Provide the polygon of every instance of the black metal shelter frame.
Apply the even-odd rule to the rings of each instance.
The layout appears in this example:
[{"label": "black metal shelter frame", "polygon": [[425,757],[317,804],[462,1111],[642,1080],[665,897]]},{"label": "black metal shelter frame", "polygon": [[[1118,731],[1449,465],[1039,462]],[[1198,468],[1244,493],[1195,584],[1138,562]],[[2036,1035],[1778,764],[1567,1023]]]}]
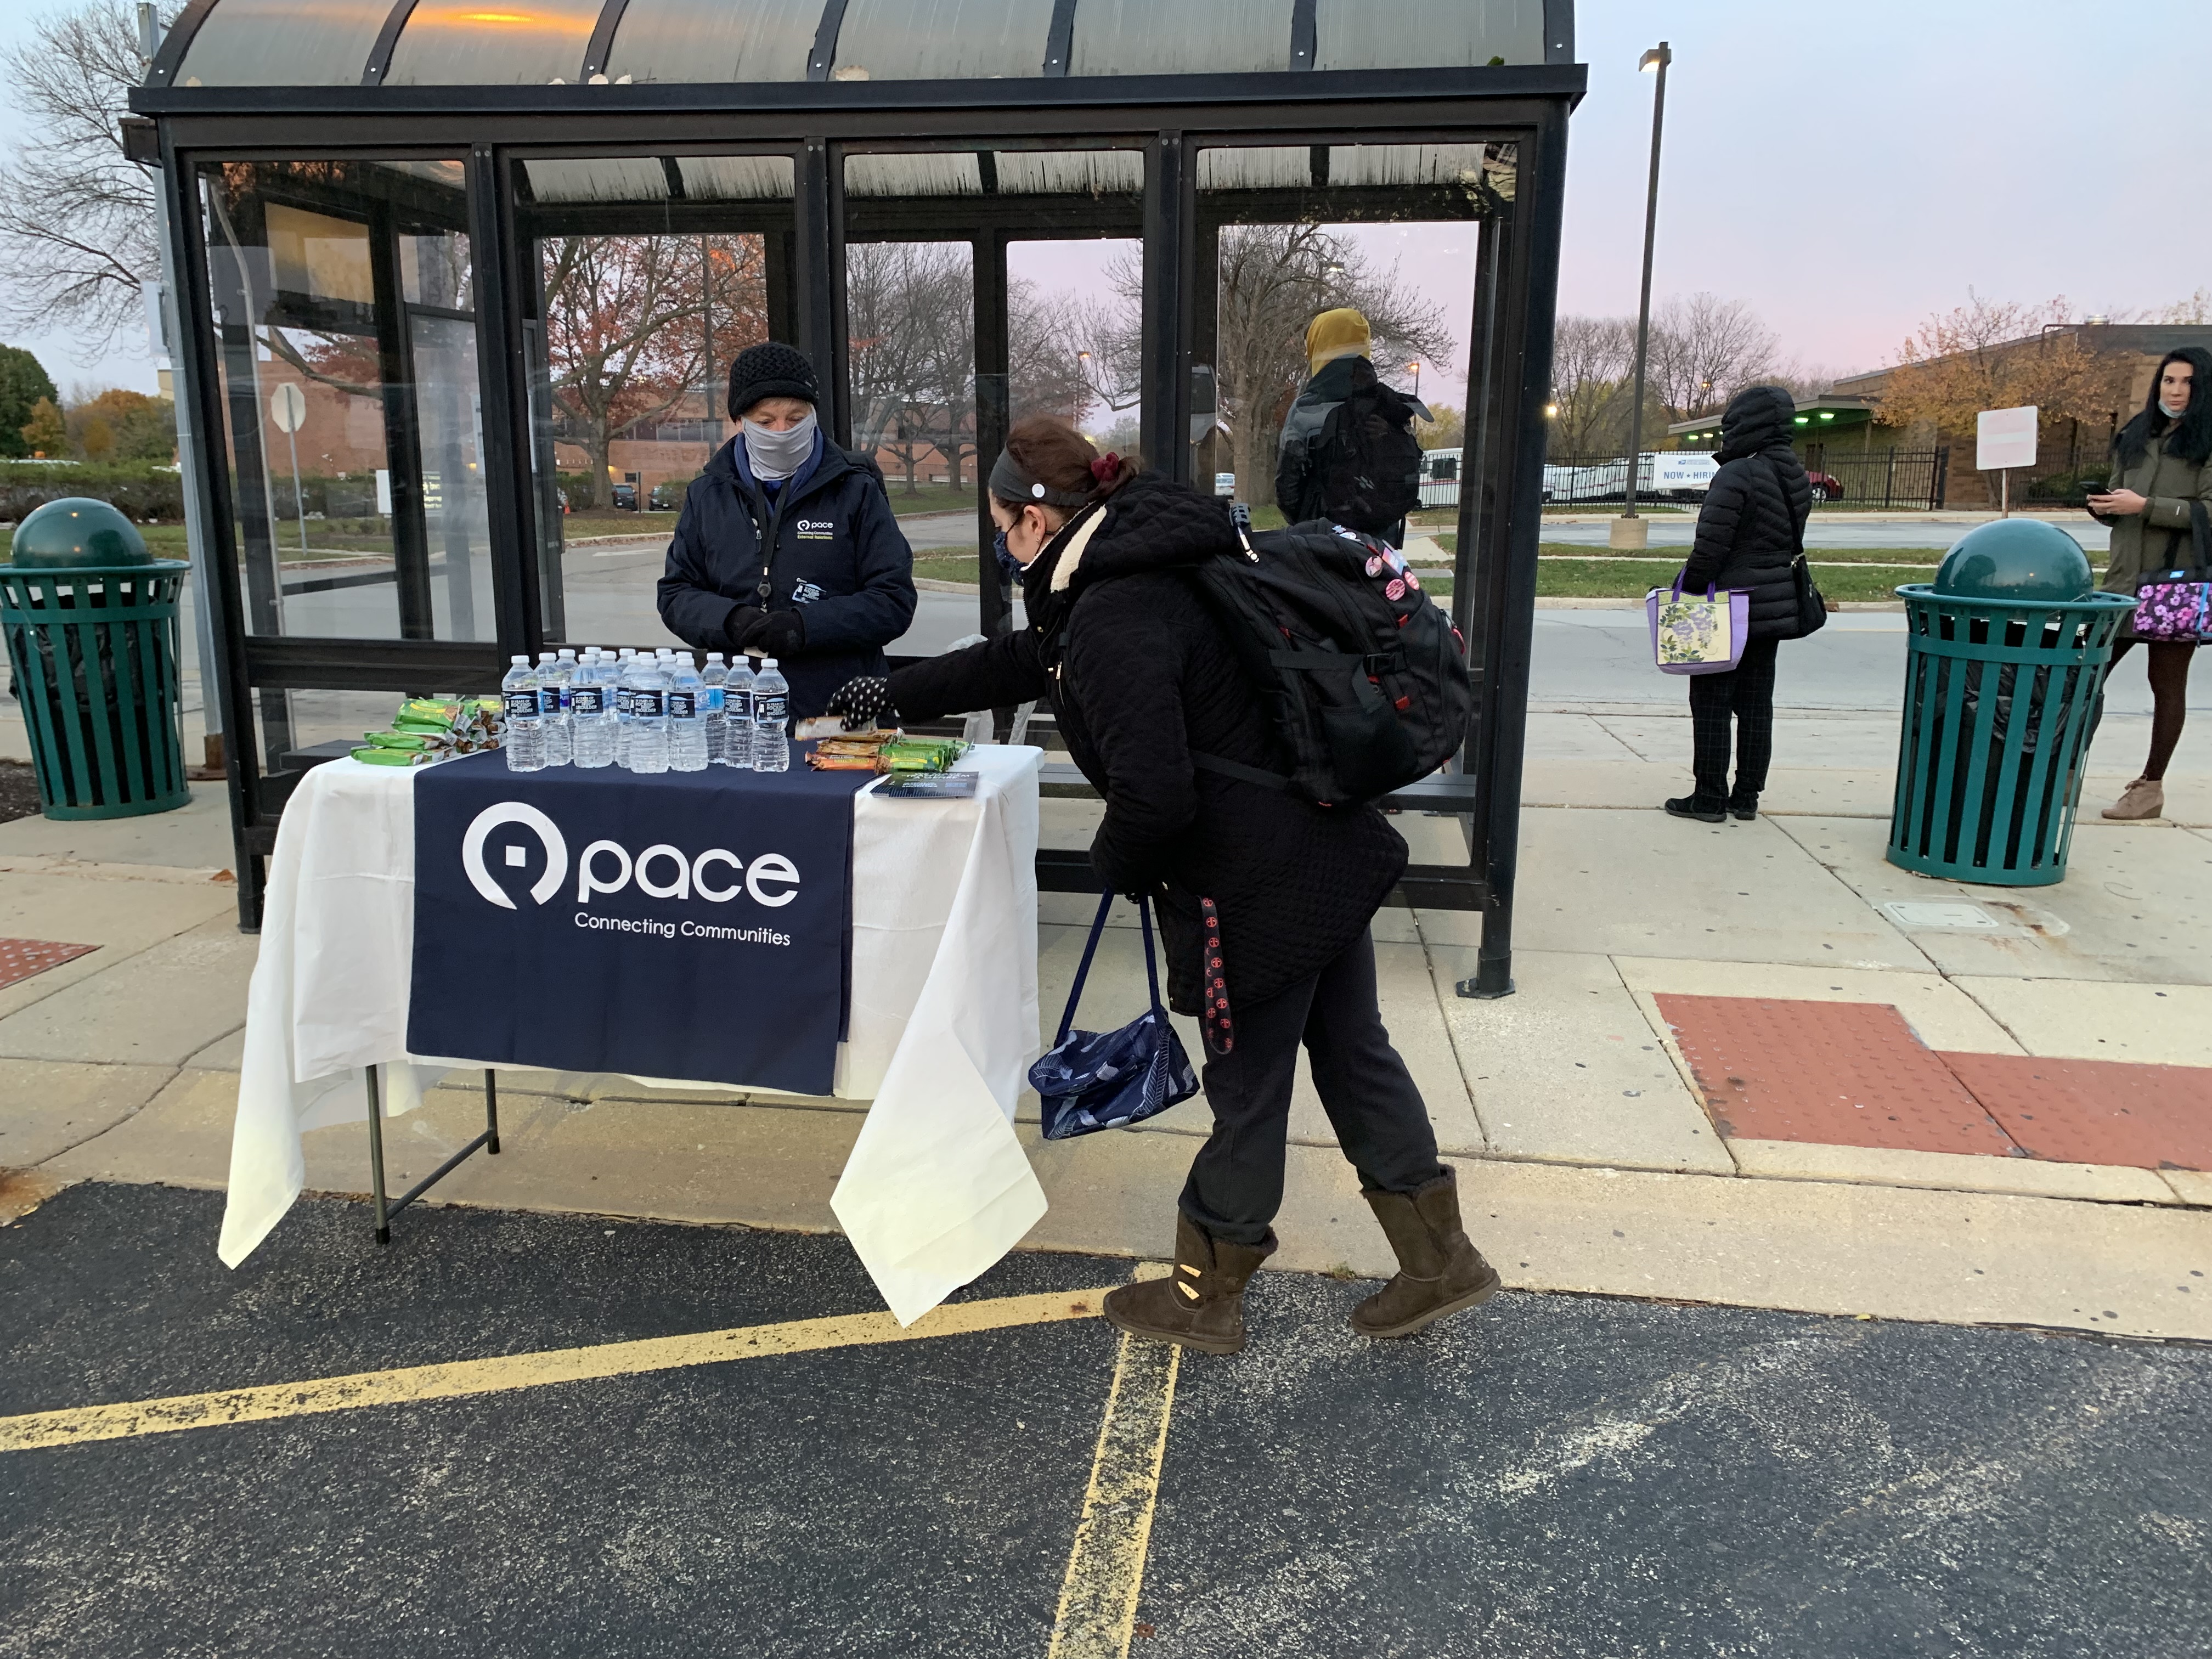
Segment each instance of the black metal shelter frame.
[{"label": "black metal shelter frame", "polygon": [[[845,250],[848,240],[964,240],[974,247],[978,455],[995,453],[1006,426],[1007,245],[1025,236],[1141,236],[1143,278],[1141,434],[1154,465],[1188,474],[1197,343],[1212,330],[1214,242],[1224,223],[1434,217],[1479,218],[1453,610],[1478,681],[1477,716],[1460,767],[1401,793],[1395,805],[1456,816],[1470,851],[1467,866],[1417,865],[1401,884],[1403,902],[1481,914],[1479,969],[1462,994],[1496,996],[1510,991],[1511,915],[1568,113],[1584,87],[1566,27],[1547,28],[1547,63],[1513,66],[1332,71],[1293,68],[1244,75],[1067,76],[1065,44],[1042,80],[831,81],[820,48],[811,80],[781,83],[413,87],[381,84],[374,58],[358,89],[170,85],[212,0],[194,0],[134,101],[133,144],[163,167],[184,320],[181,396],[192,399],[218,674],[245,927],[258,926],[264,867],[291,785],[272,734],[266,767],[252,735],[288,690],[410,692],[493,687],[509,657],[564,638],[558,580],[548,584],[538,552],[553,501],[531,403],[529,331],[538,320],[540,231],[766,234],[770,322],[824,369],[830,422],[848,439]],[[247,425],[226,403],[226,319],[217,316],[202,169],[212,163],[465,158],[465,191],[389,203],[388,213],[466,232],[471,250],[474,335],[495,638],[475,642],[429,637],[427,547],[399,563],[400,638],[291,638],[266,625],[267,580],[240,559],[258,454],[226,459],[216,436]],[[1014,195],[846,198],[844,157],[874,151],[998,152],[1105,145],[1142,153],[1141,196],[1053,200],[1045,229],[1036,203]],[[1374,191],[1332,190],[1326,179],[1329,145],[1510,146],[1511,198],[1413,185],[1379,215]],[[529,159],[663,157],[672,198],[652,206],[531,201],[522,165]],[[680,161],[742,154],[788,156],[794,191],[769,214],[756,203],[683,199]],[[1200,191],[1198,155],[1216,147],[1311,147],[1310,189]],[[404,443],[392,449],[395,532],[406,554],[406,497],[424,484]],[[1045,852],[1038,873],[1048,890],[1092,890],[1081,854]],[[983,558],[979,623],[987,634],[1008,627],[1012,600]],[[589,80],[626,0],[609,0],[580,79]],[[376,241],[380,295],[399,280],[388,225]],[[822,25],[831,44],[846,0],[828,0]],[[378,349],[388,359],[404,349],[386,317]],[[1296,11],[1311,63],[1312,0]]]}]

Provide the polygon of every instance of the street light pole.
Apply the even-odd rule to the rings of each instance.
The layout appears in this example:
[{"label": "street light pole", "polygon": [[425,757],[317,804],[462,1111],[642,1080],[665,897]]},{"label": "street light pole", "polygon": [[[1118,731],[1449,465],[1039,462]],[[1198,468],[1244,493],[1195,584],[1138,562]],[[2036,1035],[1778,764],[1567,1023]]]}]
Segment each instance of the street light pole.
[{"label": "street light pole", "polygon": [[[1666,79],[1672,56],[1668,44],[1663,40],[1656,47],[1642,54],[1638,70],[1656,74],[1642,270],[1641,289],[1623,520],[1636,520],[1636,489],[1640,465],[1641,434],[1646,376],[1652,273]],[[1643,546],[1649,532],[1638,522],[1635,532],[1624,532],[1613,544]]]}]

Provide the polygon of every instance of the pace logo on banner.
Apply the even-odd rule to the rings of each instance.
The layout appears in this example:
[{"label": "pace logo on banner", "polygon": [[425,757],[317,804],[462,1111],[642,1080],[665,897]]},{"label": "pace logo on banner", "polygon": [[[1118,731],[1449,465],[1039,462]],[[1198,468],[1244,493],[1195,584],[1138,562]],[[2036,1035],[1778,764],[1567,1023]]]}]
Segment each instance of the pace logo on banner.
[{"label": "pace logo on banner", "polygon": [[560,769],[514,775],[495,753],[428,768],[416,778],[415,945],[408,1046],[416,1054],[830,1093],[844,1018],[849,928],[852,799],[866,775],[798,770],[775,775],[719,771],[646,776]]}]

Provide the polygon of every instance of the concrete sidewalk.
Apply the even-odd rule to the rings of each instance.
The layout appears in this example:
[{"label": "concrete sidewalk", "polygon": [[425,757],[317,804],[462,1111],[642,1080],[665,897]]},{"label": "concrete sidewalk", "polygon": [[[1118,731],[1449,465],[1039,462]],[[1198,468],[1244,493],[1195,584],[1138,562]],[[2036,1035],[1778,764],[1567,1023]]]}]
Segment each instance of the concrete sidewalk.
[{"label": "concrete sidewalk", "polygon": [[[1686,994],[1893,1006],[1931,1049],[2212,1066],[2212,778],[2200,767],[2175,778],[2171,822],[2119,827],[2093,816],[2131,772],[2141,732],[2108,721],[2065,884],[2039,890],[1968,888],[1917,878],[1883,861],[1895,721],[1855,714],[1785,715],[1767,815],[1716,829],[1665,817],[1657,801],[1686,787],[1687,720],[1650,707],[1558,706],[1533,716],[1516,913],[1516,995],[1490,1003],[1457,998],[1480,936],[1472,915],[1386,910],[1376,927],[1386,1015],[1462,1179],[1470,1228],[1513,1285],[1910,1319],[2043,1325],[2161,1337],[2212,1337],[2212,1176],[2188,1170],[1728,1137],[1720,1131],[1655,999]],[[219,1188],[225,1179],[252,939],[235,932],[224,801],[205,786],[185,811],[113,824],[0,824],[0,936],[96,945],[98,950],[0,990],[0,1206],[83,1179]],[[834,1231],[828,1199],[865,1109],[858,1103],[653,1091],[620,1079],[520,1073],[502,1079],[504,1155],[472,1160],[436,1190],[441,1201]],[[1030,1244],[1120,1255],[1156,1255],[1171,1236],[1173,1197],[1208,1119],[1195,1100],[1131,1133],[1036,1145],[1034,1102],[1020,1115],[1052,1206]],[[1391,1265],[1310,1085],[1300,1079],[1278,1268],[1376,1275]],[[481,1127],[480,1097],[465,1073],[387,1136],[395,1183],[419,1178]],[[1040,939],[1045,1025],[1054,1024],[1080,949],[1089,902],[1047,895]],[[1142,1000],[1142,967],[1131,916],[1117,915],[1090,995],[1100,1018]],[[311,1189],[365,1191],[365,1135],[356,1124],[307,1138]],[[1987,924],[1969,931],[1918,924],[1885,905],[1931,900],[1978,906]],[[1463,857],[1454,820],[1400,818],[1419,857]],[[1047,838],[1084,845],[1095,806],[1049,802]]]}]

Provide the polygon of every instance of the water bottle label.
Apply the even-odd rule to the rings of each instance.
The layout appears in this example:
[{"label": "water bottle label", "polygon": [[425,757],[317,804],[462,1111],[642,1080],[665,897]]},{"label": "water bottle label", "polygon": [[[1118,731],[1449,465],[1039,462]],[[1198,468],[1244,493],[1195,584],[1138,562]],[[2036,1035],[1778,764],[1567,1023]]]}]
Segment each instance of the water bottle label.
[{"label": "water bottle label", "polygon": [[631,692],[631,712],[634,719],[651,720],[659,719],[663,713],[662,693],[655,689],[637,689]]},{"label": "water bottle label", "polygon": [[726,696],[725,688],[719,686],[711,686],[705,689],[705,711],[710,717],[725,714]]},{"label": "water bottle label", "polygon": [[629,717],[634,713],[634,694],[629,688],[617,686],[616,696],[616,708],[618,716]]},{"label": "water bottle label", "polygon": [[562,713],[567,714],[572,711],[573,702],[573,687],[571,683],[563,681],[559,687],[560,706]]},{"label": "water bottle label", "polygon": [[688,720],[696,718],[698,711],[694,693],[688,690],[672,690],[668,695],[668,712],[672,720]]},{"label": "water bottle label", "polygon": [[536,716],[538,712],[538,701],[534,691],[526,690],[503,693],[503,702],[505,715],[508,720],[528,719]]},{"label": "water bottle label", "polygon": [[750,721],[754,716],[754,695],[749,689],[728,693],[726,706],[726,717],[735,721]]},{"label": "water bottle label", "polygon": [[787,719],[787,696],[782,692],[757,693],[754,694],[754,720],[760,724],[781,724]]},{"label": "water bottle label", "polygon": [[543,717],[557,720],[564,707],[561,690],[556,684],[542,686],[538,694],[538,710]]},{"label": "water bottle label", "polygon": [[571,714],[588,716],[597,716],[604,711],[605,704],[603,689],[596,685],[575,687],[571,695]]}]

